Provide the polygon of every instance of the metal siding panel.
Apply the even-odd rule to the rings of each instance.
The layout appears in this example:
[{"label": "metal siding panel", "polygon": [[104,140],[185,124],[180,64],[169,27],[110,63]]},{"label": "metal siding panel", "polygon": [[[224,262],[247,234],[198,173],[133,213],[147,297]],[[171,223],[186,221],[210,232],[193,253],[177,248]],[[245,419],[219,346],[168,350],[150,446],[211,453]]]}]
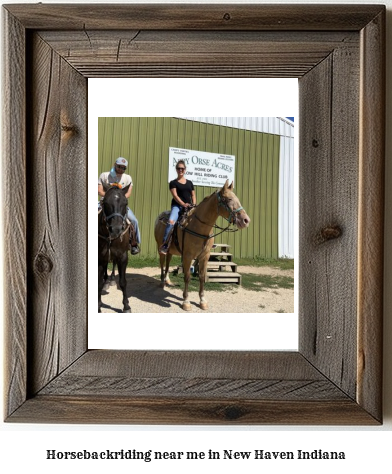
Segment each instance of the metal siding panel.
[{"label": "metal siding panel", "polygon": [[114,119],[110,118],[107,119],[107,124],[105,128],[105,147],[103,159],[105,163],[105,164],[114,162],[113,161],[113,147],[114,125]]},{"label": "metal siding panel", "polygon": [[253,173],[255,182],[254,187],[254,201],[257,215],[254,216],[252,220],[255,236],[255,243],[253,251],[253,256],[262,256],[261,245],[261,233],[260,212],[262,199],[261,178],[262,149],[263,138],[263,134],[257,133],[256,136],[256,142],[255,159],[253,165],[254,166]]},{"label": "metal siding panel", "polygon": [[112,153],[114,160],[123,155],[122,154],[122,121],[123,123],[122,118],[118,118],[116,122],[116,125],[113,131],[113,143],[112,147],[113,153]]},{"label": "metal siding panel", "polygon": [[[129,167],[127,171],[132,177],[133,185],[132,193],[129,200],[129,205],[137,218],[140,224],[142,224],[141,220],[141,216],[143,212],[143,200],[141,195],[138,191],[143,188],[143,182],[140,181],[143,179],[144,174],[140,168],[139,147],[139,118],[126,118],[125,123],[126,125],[123,130],[124,138],[124,153],[128,153],[126,157],[129,162]],[[143,243],[144,232],[142,226],[140,225],[141,238]]]},{"label": "metal siding panel", "polygon": [[260,175],[261,191],[260,216],[260,220],[259,227],[260,237],[261,255],[266,258],[267,256],[267,208],[268,180],[267,170],[268,162],[268,133],[261,133],[262,139],[261,171]]},{"label": "metal siding panel", "polygon": [[278,135],[274,135],[273,140],[274,145],[273,162],[273,168],[272,191],[272,222],[271,231],[272,253],[272,258],[278,258],[278,227],[279,205],[279,168],[280,146],[280,138]]},{"label": "metal siding panel", "polygon": [[[249,152],[249,156],[245,158],[245,163],[247,168],[246,175],[248,179],[247,190],[247,198],[250,204],[252,202],[252,215],[255,216],[257,212],[257,203],[255,199],[255,191],[257,184],[256,180],[256,176],[254,172],[254,164],[256,160],[257,140],[257,134],[253,132],[249,132],[249,139],[250,145]],[[252,253],[254,253],[257,247],[258,237],[258,230],[256,225],[247,229],[248,237],[247,256]]]},{"label": "metal siding panel", "polygon": [[[235,192],[237,193],[242,205],[252,220],[253,213],[250,204],[249,200],[244,192],[245,188],[244,186],[246,178],[246,171],[244,165],[237,165],[242,162],[242,158],[245,152],[245,130],[239,130],[238,137],[238,147],[236,151],[236,171],[235,175],[236,179],[236,187]],[[234,254],[243,257],[246,255],[247,247],[246,249],[247,244],[246,239],[245,240],[241,234],[239,240],[235,239],[236,244]],[[233,238],[234,241],[234,235]]]},{"label": "metal siding panel", "polygon": [[[179,146],[177,145],[173,145],[171,139],[170,140],[173,121],[173,118],[163,117],[162,128],[163,126],[162,135],[161,154],[162,158],[160,162],[161,170],[160,184],[159,191],[159,198],[158,202],[160,203],[161,211],[165,210],[170,208],[171,196],[169,191],[168,178],[168,170],[167,166],[168,160],[169,148],[172,146]],[[166,167],[163,165],[166,161]],[[158,215],[159,211],[155,214]]]},{"label": "metal siding panel", "polygon": [[279,190],[279,204],[280,208],[279,213],[279,257],[285,257],[294,258],[294,139],[287,137],[281,137],[280,169]]},{"label": "metal siding panel", "polygon": [[280,159],[280,168],[279,191],[279,254],[280,258],[284,254],[286,247],[286,236],[287,236],[285,223],[286,219],[285,212],[287,208],[286,204],[287,194],[287,166],[286,145],[285,138],[281,136]]},{"label": "metal siding panel", "polygon": [[155,137],[156,133],[160,133],[155,128],[155,118],[142,118],[140,121],[140,132],[142,136],[140,142],[141,147],[139,149],[140,156],[138,156],[137,181],[143,191],[142,208],[141,214],[136,216],[142,221],[142,227],[148,229],[142,235],[142,245],[150,248],[154,245],[153,234],[149,229],[153,228],[154,222],[151,211],[156,200],[156,189],[153,185],[155,179],[160,177],[156,173],[156,169],[159,168],[159,162],[154,155]]},{"label": "metal siding panel", "polygon": [[105,142],[105,129],[106,119],[102,117],[98,118],[98,170],[102,170],[104,166],[103,161]]},{"label": "metal siding panel", "polygon": [[229,127],[242,129],[264,133],[286,136],[293,136],[294,130],[294,124],[285,118],[283,117],[177,117],[175,118],[196,122],[201,122],[209,124],[213,124],[225,127]]},{"label": "metal siding panel", "polygon": [[266,197],[266,257],[271,259],[272,255],[272,242],[271,238],[273,218],[272,209],[272,191],[271,186],[273,178],[273,146],[272,135],[268,135],[268,143],[267,147],[268,151],[267,158],[267,167],[266,172],[267,176]]},{"label": "metal siding panel", "polygon": [[291,258],[295,258],[295,241],[296,233],[295,220],[296,210],[295,205],[296,201],[295,196],[295,141],[294,137],[289,138],[290,147],[289,160],[290,164],[289,168],[290,190],[290,203],[289,230],[289,247],[288,256]]},{"label": "metal siding panel", "polygon": [[[252,133],[247,130],[244,133],[244,141],[243,154],[240,166],[243,170],[241,188],[238,188],[238,192],[241,196],[242,200],[248,203],[247,208],[244,206],[249,215],[254,216],[255,210],[254,201],[250,197],[251,192],[253,191],[252,186],[252,181],[250,175],[249,159],[251,152],[251,141]],[[251,229],[247,229],[246,232],[242,237],[241,256],[246,257],[252,247],[252,241],[253,241]]]}]

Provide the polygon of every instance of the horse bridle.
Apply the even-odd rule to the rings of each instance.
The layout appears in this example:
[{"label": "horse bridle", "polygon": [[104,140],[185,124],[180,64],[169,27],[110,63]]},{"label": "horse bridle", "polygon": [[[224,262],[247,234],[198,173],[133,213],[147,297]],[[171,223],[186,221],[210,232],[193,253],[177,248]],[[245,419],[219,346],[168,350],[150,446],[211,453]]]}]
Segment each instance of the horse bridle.
[{"label": "horse bridle", "polygon": [[[204,239],[206,242],[212,238],[217,236],[221,234],[226,231],[231,232],[235,232],[239,229],[229,229],[230,225],[234,225],[235,221],[235,217],[237,213],[241,211],[243,208],[242,206],[236,209],[232,210],[228,205],[225,199],[221,195],[220,191],[217,191],[218,209],[218,216],[219,214],[219,207],[222,207],[229,212],[229,218],[224,217],[230,224],[225,228],[220,227],[215,224],[212,227],[216,229],[220,229],[222,231],[217,233],[213,233],[207,236],[190,230],[186,227],[180,227],[183,231],[182,246],[184,249],[184,241],[185,233],[188,233],[197,237]],[[209,225],[201,220],[195,212],[194,217],[202,223],[204,224]],[[182,255],[181,249],[177,246],[180,253]]]},{"label": "horse bridle", "polygon": [[[113,213],[108,216],[106,216],[104,209],[102,204],[101,208],[104,219],[108,233],[109,233],[109,237],[106,237],[100,234],[98,234],[98,236],[105,240],[110,244],[113,241],[117,239],[122,237],[127,231],[130,226],[127,223],[126,218],[127,220],[126,213],[123,215],[120,213]],[[123,225],[122,226],[124,230],[123,231],[118,237],[112,238],[111,235],[109,227],[109,220],[115,217],[117,217],[115,216],[121,217],[123,221]]]},{"label": "horse bridle", "polygon": [[222,207],[229,212],[229,217],[227,218],[223,216],[230,224],[234,224],[235,220],[236,214],[240,212],[243,208],[242,206],[238,208],[233,210],[229,207],[225,198],[224,199],[220,192],[221,191],[217,191],[218,209],[218,215],[219,213],[219,207]]},{"label": "horse bridle", "polygon": [[114,217],[117,216],[121,217],[123,221],[123,227],[125,227],[126,218],[126,214],[123,215],[119,213],[113,213],[108,216],[105,215],[104,210],[103,212],[107,226],[108,228],[108,221]]}]

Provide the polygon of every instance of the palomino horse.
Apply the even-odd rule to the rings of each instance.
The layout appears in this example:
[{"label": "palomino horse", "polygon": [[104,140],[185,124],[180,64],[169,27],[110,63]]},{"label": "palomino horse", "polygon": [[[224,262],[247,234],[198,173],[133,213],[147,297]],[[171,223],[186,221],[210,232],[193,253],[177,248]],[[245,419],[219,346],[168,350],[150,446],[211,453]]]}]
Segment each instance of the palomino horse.
[{"label": "palomino horse", "polygon": [[[182,226],[177,226],[178,249],[173,239],[166,256],[160,254],[161,278],[161,287],[171,284],[168,275],[170,261],[173,255],[182,255],[182,263],[184,271],[184,280],[185,284],[182,308],[188,312],[191,308],[188,298],[188,287],[190,279],[190,267],[193,260],[197,257],[199,264],[199,277],[200,285],[199,289],[200,307],[204,310],[208,310],[208,304],[204,296],[204,285],[207,268],[207,264],[214,241],[213,229],[219,216],[226,218],[230,224],[235,224],[239,230],[249,226],[250,218],[242,207],[239,200],[232,190],[233,183],[229,186],[227,180],[222,189],[205,198],[202,202],[189,212],[186,223]],[[160,214],[155,223],[155,238],[159,248],[162,244],[165,228],[164,217],[166,212]],[[164,270],[165,258],[166,265]]]},{"label": "palomino horse", "polygon": [[119,284],[123,294],[123,313],[130,313],[131,311],[126,293],[126,271],[128,260],[128,250],[129,244],[130,226],[127,220],[127,200],[125,196],[129,186],[120,190],[117,186],[110,186],[104,185],[105,195],[102,204],[102,210],[98,215],[98,312],[101,312],[102,303],[101,299],[103,287],[107,276],[107,269],[109,261],[113,260],[113,266],[117,264],[119,276]]}]

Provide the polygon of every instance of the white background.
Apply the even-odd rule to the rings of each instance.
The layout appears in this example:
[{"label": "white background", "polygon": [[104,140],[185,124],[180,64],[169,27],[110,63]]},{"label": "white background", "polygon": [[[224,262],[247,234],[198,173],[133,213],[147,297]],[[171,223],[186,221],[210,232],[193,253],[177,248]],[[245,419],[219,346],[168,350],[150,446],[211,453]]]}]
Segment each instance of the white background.
[{"label": "white background", "polygon": [[[271,472],[287,468],[293,473],[347,473],[390,472],[390,456],[392,421],[392,294],[390,290],[392,283],[392,222],[391,213],[392,191],[392,172],[390,160],[392,153],[392,110],[391,81],[392,65],[390,56],[392,40],[392,0],[384,0],[388,8],[387,27],[387,118],[386,215],[385,295],[384,394],[384,425],[380,427],[292,427],[288,426],[266,427],[198,427],[182,426],[178,427],[58,425],[1,424],[0,441],[0,466],[3,472],[10,472],[59,473],[107,473],[109,469],[117,473],[144,472],[198,473],[202,471],[236,473],[240,472],[251,473]],[[155,463],[108,461],[97,462],[79,461],[45,461],[46,449],[69,450],[89,449],[93,450],[110,449],[167,450],[198,451],[232,449],[240,451],[258,449],[277,451],[303,449],[345,450],[347,461],[240,461],[190,462],[170,461]],[[326,3],[362,3],[358,1],[334,0]],[[316,3],[304,0],[297,2],[287,0],[283,3]],[[366,3],[381,3],[378,1],[366,0]],[[11,3],[27,3],[15,0]],[[264,3],[278,3],[270,0]],[[246,3],[263,3],[259,1]]]}]

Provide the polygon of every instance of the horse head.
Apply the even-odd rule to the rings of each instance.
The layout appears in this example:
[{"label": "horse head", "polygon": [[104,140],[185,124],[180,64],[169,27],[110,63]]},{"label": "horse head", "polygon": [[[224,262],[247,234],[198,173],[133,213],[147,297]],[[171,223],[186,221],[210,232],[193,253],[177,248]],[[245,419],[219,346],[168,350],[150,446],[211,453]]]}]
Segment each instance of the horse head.
[{"label": "horse head", "polygon": [[218,198],[218,211],[221,216],[226,218],[229,222],[235,225],[240,229],[248,227],[250,222],[250,218],[249,217],[243,208],[238,198],[233,191],[233,181],[229,186],[229,182],[227,179],[225,184],[222,188],[217,194]]},{"label": "horse head", "polygon": [[126,227],[127,205],[127,199],[125,195],[129,188],[129,186],[122,188],[118,186],[103,185],[106,194],[105,195],[102,204],[103,213],[111,239],[115,239],[119,237]]}]

